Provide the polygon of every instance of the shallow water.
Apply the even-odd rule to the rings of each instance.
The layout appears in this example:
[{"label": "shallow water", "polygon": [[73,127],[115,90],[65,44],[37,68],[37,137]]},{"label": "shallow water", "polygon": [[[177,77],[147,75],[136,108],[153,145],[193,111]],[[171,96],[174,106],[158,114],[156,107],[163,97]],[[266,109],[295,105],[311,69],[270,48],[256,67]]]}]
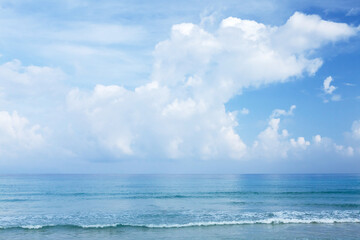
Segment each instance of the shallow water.
[{"label": "shallow water", "polygon": [[360,234],[360,175],[16,175],[0,177],[0,239],[175,239],[191,238],[198,239],[357,239]]}]

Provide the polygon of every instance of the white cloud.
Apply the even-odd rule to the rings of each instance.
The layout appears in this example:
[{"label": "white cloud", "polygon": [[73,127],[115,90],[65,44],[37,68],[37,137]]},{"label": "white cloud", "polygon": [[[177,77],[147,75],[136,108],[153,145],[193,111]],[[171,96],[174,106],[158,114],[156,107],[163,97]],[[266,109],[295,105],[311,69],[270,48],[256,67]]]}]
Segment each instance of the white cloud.
[{"label": "white cloud", "polygon": [[344,155],[349,156],[353,156],[354,154],[354,150],[351,146],[345,147],[342,145],[340,145],[334,144],[334,147],[336,151],[337,152]]},{"label": "white cloud", "polygon": [[58,69],[47,67],[41,67],[32,65],[28,66],[23,66],[19,60],[16,59],[9,62],[3,63],[5,64],[0,65],[0,76],[3,82],[13,82],[25,85],[33,85],[37,83],[43,84],[47,82],[52,83],[62,77],[63,77],[62,71]]},{"label": "white cloud", "polygon": [[275,109],[272,113],[270,117],[273,118],[282,116],[286,116],[293,115],[293,111],[296,109],[296,105],[292,105],[288,111],[281,109]]},{"label": "white cloud", "polygon": [[5,153],[10,154],[16,154],[19,149],[31,149],[40,147],[44,143],[44,139],[43,132],[45,130],[38,125],[31,125],[28,120],[24,117],[19,116],[19,114],[15,111],[11,114],[6,111],[0,111],[0,152],[3,156]]},{"label": "white cloud", "polygon": [[333,92],[336,88],[335,86],[331,85],[331,83],[333,80],[334,79],[330,76],[326,78],[323,83],[323,91],[327,94],[332,94]]},{"label": "white cloud", "polygon": [[93,133],[97,136],[101,144],[119,156],[142,156],[157,155],[161,157],[174,158],[188,157],[215,158],[231,157],[237,159],[244,155],[246,146],[232,128],[237,124],[234,115],[226,112],[223,106],[214,107],[210,108],[206,102],[189,98],[182,100],[171,94],[171,89],[151,83],[131,91],[118,86],[106,86],[98,85],[91,93],[86,93],[75,90],[71,91],[68,97],[68,103],[71,110],[81,111],[86,115]]},{"label": "white cloud", "polygon": [[266,159],[276,159],[277,157],[286,158],[288,155],[288,151],[289,145],[287,141],[288,134],[287,130],[283,130],[280,134],[279,131],[280,118],[271,118],[266,129],[258,135],[258,140],[255,141],[253,147],[254,150],[250,157],[262,157]]},{"label": "white cloud", "polygon": [[300,150],[306,150],[309,145],[310,147],[310,142],[306,141],[304,137],[298,137],[296,141],[294,138],[289,139],[289,135],[288,130],[284,129],[280,130],[280,116],[284,116],[293,115],[293,111],[296,107],[293,104],[288,111],[280,109],[274,110],[270,117],[267,128],[259,134],[257,139],[253,145],[252,152],[249,156],[251,158],[261,158],[274,160],[280,158],[287,158],[291,154],[296,154]]},{"label": "white cloud", "polygon": [[358,29],[351,27],[344,23],[337,23],[329,21],[322,20],[319,16],[315,15],[307,15],[297,12],[291,17],[290,17],[286,24],[278,29],[279,33],[276,39],[278,44],[281,49],[294,53],[302,53],[308,50],[317,48],[324,44],[328,42],[334,42],[339,40],[344,39],[350,36],[355,35]]},{"label": "white cloud", "polygon": [[[341,95],[337,94],[333,94],[333,92],[338,88],[333,85],[330,84],[333,82],[333,78],[330,76],[326,78],[323,83],[323,87],[322,89],[325,94],[325,95],[329,95],[331,96],[330,99],[332,101],[340,101],[341,99]],[[324,100],[324,102],[328,102],[329,101],[326,97]]]},{"label": "white cloud", "polygon": [[323,138],[319,135],[315,135],[313,138],[314,143],[318,144],[321,143],[322,139]]},{"label": "white cloud", "polygon": [[310,142],[305,140],[305,138],[303,137],[298,137],[297,140],[293,139],[294,138],[290,139],[291,146],[292,145],[294,147],[299,147],[305,149],[306,149],[306,147],[310,145]]},{"label": "white cloud", "polygon": [[[159,43],[154,50],[155,59],[153,72],[149,83],[130,90],[117,85],[97,85],[92,92],[73,89],[68,96],[68,105],[71,110],[82,113],[86,120],[83,124],[89,124],[93,136],[103,146],[119,157],[136,157],[153,156],[161,158],[227,158],[242,159],[247,153],[247,147],[234,129],[238,124],[235,113],[227,112],[224,105],[228,100],[248,87],[257,87],[278,82],[285,82],[291,77],[300,77],[304,74],[313,75],[322,64],[321,58],[311,58],[309,52],[328,43],[347,38],[355,34],[356,30],[348,25],[321,20],[318,16],[295,13],[283,26],[277,27],[269,26],[253,21],[231,18],[224,19],[216,31],[208,32],[199,26],[189,23],[174,25],[169,39]],[[285,157],[291,148],[304,149],[310,144],[302,136],[296,140],[289,140],[287,130],[279,131],[280,116],[293,114],[294,106],[288,111],[276,109],[271,116],[268,128],[259,134],[258,140],[254,147],[272,155]]]},{"label": "white cloud", "polygon": [[[279,160],[278,159],[305,157],[307,153],[310,156],[324,156],[324,154],[339,155],[350,158],[358,154],[354,146],[346,146],[335,143],[332,139],[318,135],[315,135],[312,139],[312,143],[304,138],[306,137],[289,138],[289,134],[288,130],[280,128],[280,118],[273,117],[273,113],[270,117],[267,128],[259,134],[251,149],[248,152],[247,158],[255,159]],[[286,113],[291,112],[283,110],[282,113]],[[356,129],[356,123],[354,129]]]},{"label": "white cloud", "polygon": [[353,146],[346,146],[339,144],[335,143],[332,139],[318,135],[317,135],[313,137],[313,140],[314,144],[312,149],[310,149],[310,152],[315,152],[315,151],[325,154],[323,153],[339,154],[343,156],[350,157],[354,156],[355,152]]},{"label": "white cloud", "polygon": [[351,128],[352,132],[352,135],[354,139],[360,139],[360,120],[355,120],[357,121],[354,121]]},{"label": "white cloud", "polygon": [[58,82],[65,78],[65,74],[59,69],[45,66],[44,67],[32,65],[25,66],[18,60],[16,59],[11,61],[4,63],[0,66],[0,92],[2,96],[7,96],[11,97],[13,95],[17,97],[17,98],[27,96],[35,96],[40,94],[48,94],[50,91],[52,95],[60,89]]}]

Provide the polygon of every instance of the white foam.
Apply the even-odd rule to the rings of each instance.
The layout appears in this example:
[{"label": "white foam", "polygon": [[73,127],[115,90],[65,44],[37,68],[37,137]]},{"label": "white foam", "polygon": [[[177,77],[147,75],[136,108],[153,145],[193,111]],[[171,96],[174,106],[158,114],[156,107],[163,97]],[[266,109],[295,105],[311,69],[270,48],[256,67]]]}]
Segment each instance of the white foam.
[{"label": "white foam", "polygon": [[82,228],[107,228],[112,227],[116,227],[120,224],[95,224],[93,225],[81,225]]},{"label": "white foam", "polygon": [[314,223],[323,224],[348,223],[360,223],[360,219],[353,218],[337,219],[330,219],[332,218],[324,219],[290,219],[272,218],[267,219],[257,220],[250,221],[250,220],[233,221],[205,222],[198,222],[182,224],[164,224],[156,225],[152,224],[148,225],[143,225],[144,227],[155,228],[174,228],[195,227],[207,226],[228,225],[239,225],[262,224],[310,224]]},{"label": "white foam", "polygon": [[21,226],[21,228],[28,229],[40,229],[44,227],[45,226],[39,225],[28,225],[24,226]]}]

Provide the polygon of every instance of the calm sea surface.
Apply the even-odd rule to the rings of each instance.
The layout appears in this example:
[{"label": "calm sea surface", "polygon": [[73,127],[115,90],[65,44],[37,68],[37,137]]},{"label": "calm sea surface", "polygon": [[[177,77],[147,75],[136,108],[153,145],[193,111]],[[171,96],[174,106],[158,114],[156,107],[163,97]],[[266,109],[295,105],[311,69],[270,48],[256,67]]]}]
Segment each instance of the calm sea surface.
[{"label": "calm sea surface", "polygon": [[360,175],[0,175],[0,239],[155,239],[307,239],[360,239]]}]

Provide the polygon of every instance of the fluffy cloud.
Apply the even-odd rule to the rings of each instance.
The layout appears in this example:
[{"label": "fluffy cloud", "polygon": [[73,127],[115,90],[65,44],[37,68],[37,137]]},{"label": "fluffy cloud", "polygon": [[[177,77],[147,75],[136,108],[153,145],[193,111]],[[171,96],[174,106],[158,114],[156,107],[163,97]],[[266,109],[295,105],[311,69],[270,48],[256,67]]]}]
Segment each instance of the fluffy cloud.
[{"label": "fluffy cloud", "polygon": [[355,121],[353,122],[351,130],[352,130],[352,135],[354,138],[355,139],[360,139],[360,120]]},{"label": "fluffy cloud", "polygon": [[348,156],[352,156],[354,155],[354,151],[353,147],[350,146],[346,147],[342,146],[344,145],[340,145],[334,144],[335,151],[338,153]]},{"label": "fluffy cloud", "polygon": [[[280,109],[275,109],[270,116],[267,128],[259,134],[251,149],[248,152],[247,157],[251,159],[264,159],[271,160],[291,157],[292,158],[303,157],[307,154],[309,157],[318,156],[329,156],[338,155],[346,157],[352,157],[358,154],[354,145],[350,146],[346,146],[335,143],[332,139],[318,135],[316,135],[312,138],[312,142],[308,141],[304,137],[290,138],[290,135],[287,129],[281,129],[280,125],[281,121],[280,116],[286,116],[293,115],[293,110],[297,107],[293,104],[288,111]],[[358,128],[358,121],[353,122],[352,133],[355,138]]]},{"label": "fluffy cloud", "polygon": [[326,78],[323,83],[323,91],[327,94],[332,94],[333,92],[336,88],[335,86],[331,85],[331,83],[333,80],[334,79],[330,76]]},{"label": "fluffy cloud", "polygon": [[234,115],[225,111],[220,105],[218,109],[211,108],[206,102],[192,98],[182,99],[172,95],[170,89],[155,83],[151,83],[131,91],[118,86],[106,86],[98,85],[91,93],[85,93],[78,90],[73,90],[68,97],[69,106],[74,110],[81,111],[85,114],[93,132],[97,137],[100,143],[118,156],[143,156],[154,155],[159,157],[174,158],[199,157],[204,158],[216,158],[227,157],[240,158],[245,154],[246,146],[232,128],[237,124]]},{"label": "fluffy cloud", "polygon": [[291,154],[295,153],[299,150],[304,150],[310,145],[310,141],[306,141],[304,137],[298,137],[296,141],[294,138],[289,139],[289,135],[288,130],[284,129],[280,130],[280,116],[286,116],[293,115],[293,111],[297,107],[293,104],[288,111],[281,109],[275,109],[270,116],[267,128],[258,135],[257,139],[253,145],[252,152],[249,157],[252,158],[263,158],[267,159],[286,158],[288,157],[289,153]]},{"label": "fluffy cloud", "polygon": [[[161,158],[229,158],[240,159],[247,155],[249,150],[234,129],[238,124],[235,113],[227,112],[224,105],[230,98],[239,93],[245,88],[256,87],[273,83],[288,81],[289,77],[300,77],[305,74],[313,75],[322,64],[322,60],[311,55],[312,51],[328,43],[348,38],[356,33],[356,29],[344,24],[321,20],[318,16],[296,13],[282,26],[276,27],[232,17],[223,20],[215,32],[207,32],[200,26],[189,23],[174,25],[169,39],[157,44],[154,54],[155,59],[153,72],[149,83],[130,90],[117,85],[97,85],[91,92],[74,89],[68,94],[68,106],[73,111],[81,113],[98,142],[119,157],[155,156]],[[305,149],[310,143],[303,138],[289,140],[287,130],[279,131],[280,116],[292,114],[296,106],[292,106],[289,111],[275,110],[272,115],[267,129],[259,134],[255,149],[272,151],[274,156],[286,156],[290,148]]]},{"label": "fluffy cloud", "polygon": [[[330,76],[326,78],[323,83],[323,87],[322,89],[326,95],[330,95],[331,96],[330,100],[335,101],[339,101],[341,100],[341,96],[337,94],[333,94],[333,92],[338,88],[333,85],[331,85],[331,83],[333,80],[334,79]],[[328,102],[329,101],[328,99],[324,99],[324,102]]]},{"label": "fluffy cloud", "polygon": [[[51,134],[55,131],[63,131],[63,116],[60,103],[63,102],[64,96],[67,92],[63,82],[65,75],[60,69],[46,66],[25,65],[17,59],[0,64],[0,105],[1,109],[0,114],[0,159],[18,158],[20,162],[30,155],[37,157],[51,148],[49,152],[61,147],[57,145],[63,144],[49,139]],[[41,124],[32,124],[28,119],[37,122]],[[18,112],[22,113],[21,116]]]},{"label": "fluffy cloud", "polygon": [[349,138],[352,145],[351,149],[348,149],[348,152],[360,156],[360,120],[354,120],[351,127],[351,132],[346,134]]},{"label": "fluffy cloud", "polygon": [[318,135],[317,135],[313,137],[313,143],[315,143],[311,146],[313,147],[310,152],[330,153],[333,154],[339,154],[346,157],[351,157],[355,154],[354,149],[352,146],[346,146],[335,143],[332,139]]},{"label": "fluffy cloud", "polygon": [[23,66],[21,62],[17,59],[4,63],[0,67],[0,95],[4,97],[11,97],[22,98],[28,96],[36,96],[40,94],[44,95],[49,93],[53,94],[58,91],[59,87],[58,81],[64,79],[65,75],[60,69],[48,67],[44,66],[45,67],[31,65],[29,66]]},{"label": "fluffy cloud", "polygon": [[319,135],[315,135],[313,138],[314,143],[318,144],[321,143],[322,139],[323,138]]},{"label": "fluffy cloud", "polygon": [[288,131],[284,129],[279,134],[279,130],[280,118],[272,118],[269,122],[267,128],[258,135],[258,140],[256,140],[253,146],[254,152],[252,155],[254,157],[263,157],[267,159],[272,159],[280,157],[286,159],[288,150],[290,146],[287,140],[288,135]]},{"label": "fluffy cloud", "polygon": [[293,147],[299,147],[305,149],[306,149],[306,147],[310,145],[310,142],[305,140],[305,138],[303,137],[298,137],[297,140],[293,139],[290,139],[290,142]]},{"label": "fluffy cloud", "polygon": [[335,42],[339,40],[344,39],[355,34],[358,30],[358,29],[351,27],[344,23],[337,23],[329,21],[322,20],[319,16],[315,15],[307,15],[297,12],[291,17],[290,17],[286,24],[278,29],[279,33],[276,38],[278,42],[277,43],[281,45],[280,48],[293,53],[295,52],[300,54],[307,50],[317,48],[324,44],[328,42]]},{"label": "fluffy cloud", "polygon": [[6,111],[0,111],[0,151],[1,155],[7,154],[11,155],[16,154],[17,150],[22,149],[26,149],[30,150],[42,146],[44,142],[44,137],[43,135],[45,130],[38,125],[31,125],[28,120],[24,117],[19,116],[19,115],[15,110],[12,114]]}]

